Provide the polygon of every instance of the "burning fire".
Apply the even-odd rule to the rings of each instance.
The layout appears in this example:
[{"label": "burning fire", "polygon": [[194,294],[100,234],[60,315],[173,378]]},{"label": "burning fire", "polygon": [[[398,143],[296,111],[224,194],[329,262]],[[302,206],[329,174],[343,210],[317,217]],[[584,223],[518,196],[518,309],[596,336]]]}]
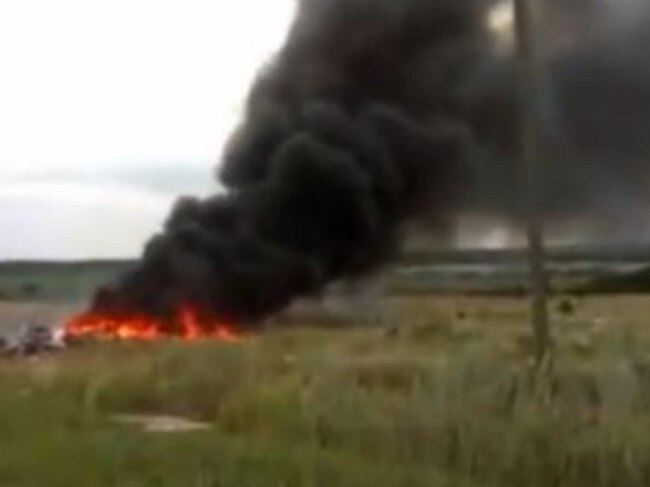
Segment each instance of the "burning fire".
[{"label": "burning fire", "polygon": [[189,305],[180,305],[174,320],[170,327],[154,317],[140,314],[135,314],[128,316],[113,316],[106,314],[89,312],[78,315],[70,319],[64,326],[64,336],[72,338],[91,336],[123,340],[140,340],[151,341],[159,339],[176,337],[186,340],[215,339],[227,342],[237,342],[242,337],[232,326],[215,320],[207,322],[200,319],[196,309]]}]

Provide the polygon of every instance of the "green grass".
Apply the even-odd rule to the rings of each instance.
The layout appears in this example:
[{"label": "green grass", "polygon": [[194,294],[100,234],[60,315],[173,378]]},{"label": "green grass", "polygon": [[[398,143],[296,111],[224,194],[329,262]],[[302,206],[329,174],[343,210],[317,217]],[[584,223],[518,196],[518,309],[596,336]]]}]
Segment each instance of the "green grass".
[{"label": "green grass", "polygon": [[[310,324],[268,331],[237,344],[164,342],[155,344],[91,343],[45,359],[0,362],[0,483],[1,487],[138,486],[282,486],[532,486],[612,487],[650,485],[650,330],[644,325],[648,300],[578,302],[576,315],[556,317],[559,325],[557,362],[551,376],[533,381],[528,362],[530,344],[524,322],[524,303],[514,300],[427,300],[415,298],[394,304],[396,335],[377,328],[326,329]],[[173,414],[209,423],[211,430],[188,433],[156,434],[111,421],[115,414]]]}]

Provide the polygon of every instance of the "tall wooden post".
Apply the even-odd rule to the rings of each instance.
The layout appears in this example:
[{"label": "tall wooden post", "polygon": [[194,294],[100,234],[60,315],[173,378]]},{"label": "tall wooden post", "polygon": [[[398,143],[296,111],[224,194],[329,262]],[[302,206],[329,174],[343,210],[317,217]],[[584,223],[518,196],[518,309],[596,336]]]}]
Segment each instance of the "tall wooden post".
[{"label": "tall wooden post", "polygon": [[519,77],[519,96],[521,135],[520,143],[525,175],[523,196],[526,207],[526,218],[531,305],[531,316],[535,342],[535,360],[538,365],[546,363],[551,349],[551,337],[548,312],[548,285],[545,264],[545,253],[541,212],[541,176],[543,172],[540,147],[540,135],[543,122],[543,116],[541,108],[544,86],[544,75],[542,54],[540,46],[539,29],[540,14],[536,0],[514,0],[517,60]]}]

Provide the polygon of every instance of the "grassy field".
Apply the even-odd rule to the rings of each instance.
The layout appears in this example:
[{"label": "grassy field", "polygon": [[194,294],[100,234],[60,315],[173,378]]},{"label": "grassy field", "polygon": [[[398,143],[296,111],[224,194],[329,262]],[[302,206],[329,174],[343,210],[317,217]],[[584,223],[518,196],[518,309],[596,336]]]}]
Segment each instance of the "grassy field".
[{"label": "grassy field", "polygon": [[[554,301],[558,353],[552,373],[541,379],[533,377],[528,361],[530,342],[525,322],[525,302],[512,298],[391,298],[381,326],[346,326],[315,314],[285,318],[285,323],[236,343],[94,343],[74,348],[52,357],[0,361],[0,487],[135,486],[286,487],[319,486],[544,486],[650,486],[650,298],[642,297],[579,298],[561,313]],[[161,415],[200,421],[203,428],[188,432]],[[42,319],[66,311],[62,308],[40,309]],[[12,311],[29,313],[34,304]]]}]

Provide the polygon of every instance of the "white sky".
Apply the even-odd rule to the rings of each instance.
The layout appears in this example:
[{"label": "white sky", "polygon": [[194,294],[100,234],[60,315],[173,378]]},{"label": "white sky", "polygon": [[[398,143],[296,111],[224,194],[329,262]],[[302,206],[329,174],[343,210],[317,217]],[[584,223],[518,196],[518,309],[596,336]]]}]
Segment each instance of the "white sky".
[{"label": "white sky", "polygon": [[295,9],[295,0],[0,0],[0,259],[113,257],[136,256],[144,240],[158,228],[177,192],[205,192],[225,138],[237,122],[244,97],[257,70],[282,43]]}]

